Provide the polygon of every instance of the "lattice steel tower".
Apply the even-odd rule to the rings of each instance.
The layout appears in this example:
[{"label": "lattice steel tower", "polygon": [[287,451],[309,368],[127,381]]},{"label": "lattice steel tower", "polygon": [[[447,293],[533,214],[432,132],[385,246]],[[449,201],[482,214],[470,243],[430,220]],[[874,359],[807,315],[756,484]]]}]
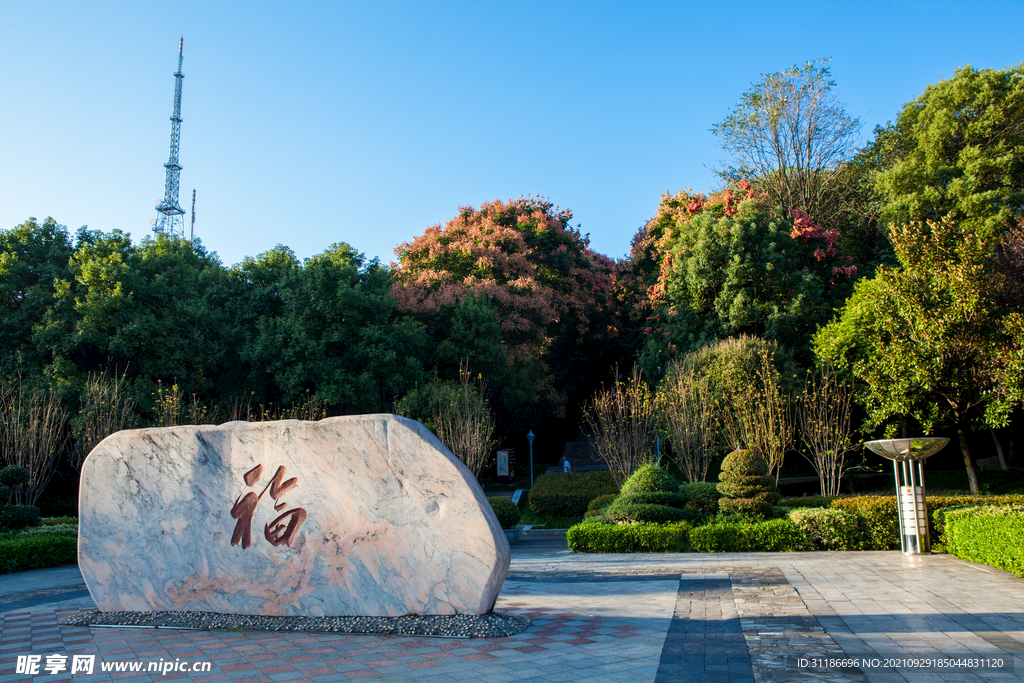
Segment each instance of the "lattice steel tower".
[{"label": "lattice steel tower", "polygon": [[154,233],[183,237],[184,233],[183,216],[185,212],[178,204],[179,181],[181,168],[178,162],[178,155],[180,139],[181,115],[181,96],[183,75],[181,71],[183,56],[183,36],[179,43],[178,69],[174,75],[176,80],[173,112],[170,118],[171,123],[170,149],[169,160],[164,166],[166,170],[165,193],[163,200],[155,207],[159,216],[152,222]]}]

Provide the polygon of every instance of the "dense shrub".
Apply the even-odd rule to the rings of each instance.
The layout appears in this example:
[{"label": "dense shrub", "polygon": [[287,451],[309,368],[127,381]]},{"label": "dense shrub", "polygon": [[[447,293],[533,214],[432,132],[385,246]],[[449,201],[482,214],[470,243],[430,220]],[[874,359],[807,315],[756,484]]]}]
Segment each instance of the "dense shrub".
[{"label": "dense shrub", "polygon": [[660,505],[679,508],[684,507],[686,501],[685,497],[678,493],[659,491],[650,491],[646,492],[639,492],[620,495],[615,501],[615,505],[630,504],[645,504]]},{"label": "dense shrub", "polygon": [[63,516],[65,517],[43,517],[40,523],[44,526],[65,525],[69,524],[78,525],[78,517]]},{"label": "dense shrub", "polygon": [[803,549],[808,543],[803,533],[795,523],[787,519],[776,519],[758,522],[742,523],[717,522],[690,530],[690,538],[693,549],[699,552],[713,552],[794,551]]},{"label": "dense shrub", "polygon": [[33,569],[53,567],[77,563],[77,539],[69,536],[50,536],[43,537],[9,538],[0,540],[0,574]]},{"label": "dense shrub", "polygon": [[40,511],[38,507],[31,505],[15,505],[7,508],[2,512],[0,512],[0,527],[5,527],[11,529],[19,529],[36,526],[40,526]]},{"label": "dense shrub", "polygon": [[679,489],[679,483],[671,474],[655,465],[647,464],[642,466],[623,484],[621,492],[622,496],[639,493],[661,492],[676,493]]},{"label": "dense shrub", "polygon": [[784,507],[795,508],[826,508],[830,507],[832,501],[837,498],[834,496],[805,496],[799,497],[782,498],[777,505]]},{"label": "dense shrub", "polygon": [[555,473],[542,475],[536,478],[529,497],[529,504],[532,511],[541,515],[551,515],[583,517],[590,502],[599,495],[618,493],[618,488],[608,471],[600,471],[574,474]]},{"label": "dense shrub", "polygon": [[764,518],[770,516],[772,507],[782,498],[769,474],[768,465],[762,457],[752,450],[738,450],[727,455],[723,461],[717,489],[723,496],[718,502],[720,511],[727,514],[734,513],[753,518]]},{"label": "dense shrub", "polygon": [[570,528],[567,532],[567,540],[569,549],[574,552],[587,553],[677,552],[687,550],[690,525],[684,521],[668,524],[610,524],[587,520]]},{"label": "dense shrub", "polygon": [[21,537],[58,536],[73,536],[77,537],[78,529],[77,524],[58,524],[56,525],[45,525],[33,528],[26,529],[16,534]]},{"label": "dense shrub", "polygon": [[961,496],[927,496],[926,500],[929,512],[933,542],[944,543],[945,512],[951,509],[984,505],[988,506],[1015,505],[1024,505],[1024,496],[1017,495],[1001,496],[980,496],[965,495]]},{"label": "dense shrub", "polygon": [[503,530],[504,529],[511,529],[518,524],[520,517],[520,512],[517,505],[507,498],[501,497],[490,497],[488,500]]},{"label": "dense shrub", "polygon": [[718,513],[720,495],[714,482],[691,482],[681,486],[680,491],[686,500],[685,507],[709,516]]},{"label": "dense shrub", "polygon": [[951,554],[966,560],[982,563],[1009,571],[1019,576],[1024,576],[1024,509],[1023,505],[1004,505],[967,508],[947,511],[946,516],[945,538],[947,551]]},{"label": "dense shrub", "polygon": [[621,499],[604,511],[604,519],[610,522],[629,523],[637,522],[642,523],[662,523],[689,520],[695,514],[691,511],[685,510],[664,505],[633,503],[622,503]]},{"label": "dense shrub", "polygon": [[594,498],[587,507],[587,512],[599,512],[615,501],[617,494],[606,494]]},{"label": "dense shrub", "polygon": [[900,537],[896,498],[894,494],[888,496],[863,496],[844,498],[838,498],[831,503],[831,508],[858,515],[862,520],[864,537],[864,549],[877,550],[900,548]]},{"label": "dense shrub", "polygon": [[[832,502],[831,507],[853,513],[862,517],[867,533],[865,548],[879,550],[899,548],[900,542],[898,514],[895,494],[882,496],[863,496],[837,499]],[[943,542],[943,529],[941,516],[936,520],[937,513],[944,509],[956,507],[982,505],[1024,504],[1024,497],[1020,496],[926,496],[926,501],[932,526],[931,537],[934,542]]]},{"label": "dense shrub", "polygon": [[793,509],[788,515],[788,519],[795,523],[804,534],[811,548],[818,550],[852,550],[859,549],[862,543],[860,522],[857,515],[843,510],[813,507]]}]

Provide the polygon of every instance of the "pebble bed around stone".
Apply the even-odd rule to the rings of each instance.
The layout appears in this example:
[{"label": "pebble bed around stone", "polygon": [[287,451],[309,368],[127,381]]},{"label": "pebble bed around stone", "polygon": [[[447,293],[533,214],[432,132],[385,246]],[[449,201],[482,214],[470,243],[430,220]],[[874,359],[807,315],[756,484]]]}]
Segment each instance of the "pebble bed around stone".
[{"label": "pebble bed around stone", "polygon": [[199,612],[103,612],[92,610],[64,617],[57,623],[72,626],[96,626],[216,630],[317,632],[363,635],[425,636],[463,638],[496,638],[512,636],[522,632],[530,625],[530,620],[524,616],[502,612],[493,612],[482,615],[410,615],[395,617],[299,617],[243,615]]}]

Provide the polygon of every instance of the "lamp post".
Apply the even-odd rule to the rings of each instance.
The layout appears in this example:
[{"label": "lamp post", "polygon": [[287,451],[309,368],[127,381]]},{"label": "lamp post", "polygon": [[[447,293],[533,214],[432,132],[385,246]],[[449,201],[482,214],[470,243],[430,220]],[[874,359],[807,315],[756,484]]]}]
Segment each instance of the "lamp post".
[{"label": "lamp post", "polygon": [[533,455],[532,450],[532,446],[535,436],[531,429],[527,435],[527,439],[529,444],[530,461],[531,483],[531,489],[534,482]]}]

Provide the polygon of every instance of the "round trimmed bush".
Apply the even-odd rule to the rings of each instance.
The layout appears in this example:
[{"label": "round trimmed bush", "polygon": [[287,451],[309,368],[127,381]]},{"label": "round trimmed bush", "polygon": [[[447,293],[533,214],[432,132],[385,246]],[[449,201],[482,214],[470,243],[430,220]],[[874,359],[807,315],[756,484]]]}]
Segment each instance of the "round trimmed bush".
[{"label": "round trimmed bush", "polygon": [[661,505],[678,508],[683,508],[685,504],[686,500],[683,496],[677,493],[658,491],[651,492],[639,492],[620,496],[617,500],[615,504],[648,504]]},{"label": "round trimmed bush", "polygon": [[587,508],[587,513],[598,512],[612,503],[618,498],[618,494],[607,494],[598,496],[590,502]]},{"label": "round trimmed bush", "polygon": [[40,511],[38,507],[31,505],[18,505],[9,507],[0,514],[0,526],[6,527],[12,529],[22,529],[22,528],[39,526],[41,522]]},{"label": "round trimmed bush", "polygon": [[671,474],[655,465],[649,464],[640,467],[623,485],[620,492],[624,496],[635,493],[648,492],[663,492],[676,493],[679,488],[679,483]]},{"label": "round trimmed bush", "polygon": [[520,517],[520,512],[518,506],[509,499],[502,497],[490,497],[488,500],[503,530],[504,529],[512,529],[518,524]]},{"label": "round trimmed bush", "polygon": [[765,518],[770,516],[772,508],[781,498],[777,488],[769,475],[769,468],[763,458],[753,450],[737,450],[726,456],[722,464],[717,491],[723,495],[718,502],[720,511],[724,514],[739,514],[753,518]]},{"label": "round trimmed bush", "polygon": [[682,521],[693,516],[693,512],[663,505],[651,504],[627,504],[615,503],[604,512],[604,519],[609,522],[624,523],[660,523]]},{"label": "round trimmed bush", "polygon": [[0,469],[0,484],[12,487],[19,484],[27,483],[31,477],[30,471],[26,468],[14,465],[10,465]]},{"label": "round trimmed bush", "polygon": [[686,506],[699,511],[712,514],[717,511],[718,506],[718,502],[722,495],[717,489],[716,483],[712,482],[691,482],[681,485],[680,492],[686,499]]}]

